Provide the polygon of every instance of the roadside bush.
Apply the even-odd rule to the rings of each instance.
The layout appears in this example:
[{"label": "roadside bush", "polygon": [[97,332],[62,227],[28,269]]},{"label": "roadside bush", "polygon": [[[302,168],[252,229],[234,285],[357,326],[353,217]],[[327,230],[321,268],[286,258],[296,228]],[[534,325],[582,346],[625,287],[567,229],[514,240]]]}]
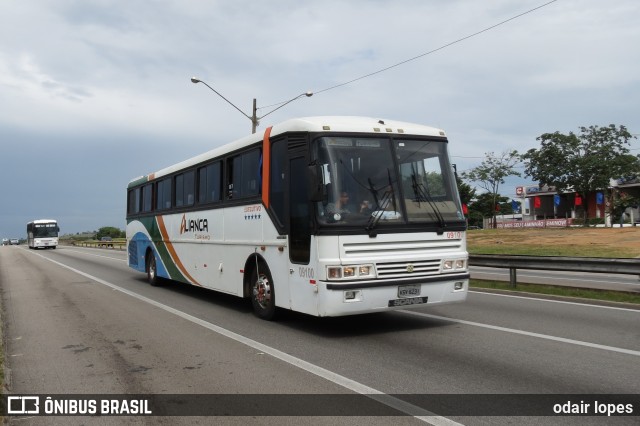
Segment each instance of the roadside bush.
[{"label": "roadside bush", "polygon": [[[589,226],[602,225],[605,223],[604,218],[590,218],[587,222]],[[574,218],[572,222],[573,225],[584,225],[584,222],[585,223],[583,218]]]}]

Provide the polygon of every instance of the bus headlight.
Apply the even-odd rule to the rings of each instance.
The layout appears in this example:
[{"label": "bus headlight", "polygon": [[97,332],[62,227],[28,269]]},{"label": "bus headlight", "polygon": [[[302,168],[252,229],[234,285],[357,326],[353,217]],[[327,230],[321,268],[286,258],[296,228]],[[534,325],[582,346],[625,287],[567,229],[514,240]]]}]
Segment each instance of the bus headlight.
[{"label": "bus headlight", "polygon": [[442,272],[457,272],[466,270],[467,266],[467,258],[462,258],[460,259],[443,259],[441,268]]},{"label": "bus headlight", "polygon": [[328,279],[341,279],[342,277],[342,268],[340,267],[328,267],[327,270],[327,275]]},{"label": "bus headlight", "polygon": [[358,279],[370,279],[375,278],[375,270],[373,265],[369,264],[363,265],[332,266],[327,266],[327,278],[330,280],[339,280],[343,279],[347,280]]},{"label": "bus headlight", "polygon": [[356,268],[352,266],[347,266],[343,268],[343,276],[346,278],[350,278],[355,276],[356,274]]},{"label": "bus headlight", "polygon": [[370,276],[371,274],[372,269],[370,265],[363,265],[359,267],[359,270],[358,275],[361,276]]}]

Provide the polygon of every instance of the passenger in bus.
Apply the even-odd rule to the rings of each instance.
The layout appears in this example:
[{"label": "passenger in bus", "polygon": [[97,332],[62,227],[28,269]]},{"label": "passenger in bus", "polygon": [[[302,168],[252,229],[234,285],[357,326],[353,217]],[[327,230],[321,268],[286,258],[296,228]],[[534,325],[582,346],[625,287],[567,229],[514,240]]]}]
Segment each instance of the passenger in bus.
[{"label": "passenger in bus", "polygon": [[370,204],[368,200],[363,200],[357,207],[350,203],[350,197],[348,192],[344,191],[340,193],[340,196],[336,202],[327,204],[326,211],[329,215],[333,215],[335,217],[336,213],[342,216],[356,212],[362,214],[369,214],[373,211]]},{"label": "passenger in bus", "polygon": [[363,200],[360,204],[360,208],[359,210],[361,214],[369,215],[370,214],[373,212],[373,208],[371,203],[367,200]]},{"label": "passenger in bus", "polygon": [[339,197],[336,201],[332,203],[328,203],[326,209],[327,213],[332,214],[347,214],[352,212],[352,210],[349,206],[350,197],[346,191],[341,192]]}]

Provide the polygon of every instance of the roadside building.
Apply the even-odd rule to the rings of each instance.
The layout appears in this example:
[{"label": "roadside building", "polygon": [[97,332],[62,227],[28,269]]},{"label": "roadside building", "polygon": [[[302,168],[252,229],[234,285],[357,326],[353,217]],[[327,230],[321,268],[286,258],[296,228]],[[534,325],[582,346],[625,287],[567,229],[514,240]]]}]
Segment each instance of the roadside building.
[{"label": "roadside building", "polygon": [[[571,191],[559,192],[552,186],[520,186],[516,188],[516,199],[522,206],[521,222],[566,219],[565,226],[572,224],[582,223],[585,217],[591,221],[601,222],[609,226],[620,224],[622,214],[612,213],[614,203],[621,197],[629,197],[635,199],[640,199],[640,178],[632,179],[612,179],[609,188],[583,195]],[[640,223],[640,210],[636,206],[627,208],[624,212],[623,222],[633,224]],[[509,221],[506,214],[503,221]],[[555,224],[561,224],[557,220]]]}]

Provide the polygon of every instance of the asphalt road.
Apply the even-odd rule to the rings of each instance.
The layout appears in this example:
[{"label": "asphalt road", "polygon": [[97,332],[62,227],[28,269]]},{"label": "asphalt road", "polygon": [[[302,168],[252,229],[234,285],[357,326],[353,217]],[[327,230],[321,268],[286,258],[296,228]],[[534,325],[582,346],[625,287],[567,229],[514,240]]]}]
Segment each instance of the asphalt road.
[{"label": "asphalt road", "polygon": [[[215,417],[215,424],[425,424],[637,424],[640,400],[640,311],[635,310],[472,292],[464,304],[341,318],[316,318],[285,311],[277,322],[265,322],[254,317],[247,301],[185,285],[148,286],[143,275],[127,267],[125,252],[65,247],[47,251],[33,251],[16,246],[0,248],[0,285],[2,292],[7,392],[15,394],[240,394],[232,403],[241,412],[244,403],[251,417]],[[464,416],[466,407],[488,403],[504,409],[520,402],[536,405],[539,394],[550,397],[553,405],[567,402],[568,394],[635,394],[635,417],[551,417]],[[9,418],[12,424],[159,424],[211,424],[212,417],[22,417]],[[333,398],[341,394],[346,399],[368,393],[376,403],[402,411],[406,416],[378,417],[362,408],[369,417],[330,417]],[[320,417],[264,417],[251,412],[252,401],[246,394],[287,394],[279,402],[310,410]],[[415,395],[455,394],[432,412],[425,412],[404,401]],[[314,394],[319,402],[293,398],[303,394]],[[357,398],[353,404],[365,404]]]}]

